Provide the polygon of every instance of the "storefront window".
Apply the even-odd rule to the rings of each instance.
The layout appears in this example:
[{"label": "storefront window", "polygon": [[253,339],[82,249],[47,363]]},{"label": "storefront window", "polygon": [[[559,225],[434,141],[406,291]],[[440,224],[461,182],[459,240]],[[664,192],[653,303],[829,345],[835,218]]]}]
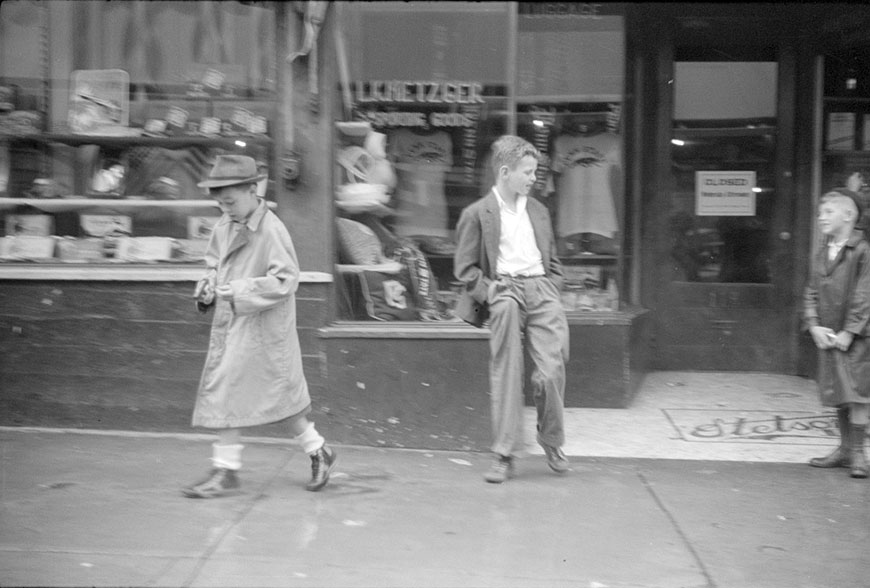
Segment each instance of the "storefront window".
[{"label": "storefront window", "polygon": [[[219,208],[196,183],[204,178],[218,152],[239,152],[254,156],[266,171],[270,167],[272,126],[275,120],[276,75],[275,14],[264,5],[236,2],[117,2],[9,1],[0,6],[0,248],[0,261],[11,262],[128,264],[161,262],[198,263]],[[260,185],[262,195],[272,199],[270,182]]]},{"label": "storefront window", "polygon": [[[352,96],[351,120],[369,127],[357,137],[339,132],[337,194],[341,315],[346,319],[451,321],[458,286],[453,277],[454,230],[462,209],[483,195],[492,183],[486,160],[490,144],[509,129],[509,3],[421,2],[349,3],[345,20],[350,78],[343,81]],[[363,166],[372,155],[388,168],[387,177],[362,177],[353,174],[354,165]],[[384,187],[376,196],[359,184],[379,184]],[[366,206],[366,199],[377,205]]]},{"label": "storefront window", "polygon": [[348,72],[342,82],[344,121],[338,124],[336,154],[336,192],[340,317],[346,320],[413,320],[455,322],[451,310],[460,287],[453,277],[454,232],[461,210],[488,192],[493,180],[488,160],[490,146],[502,133],[517,133],[535,144],[544,155],[534,196],[549,206],[568,270],[568,293],[563,297],[567,310],[610,311],[618,308],[617,268],[623,233],[622,122],[625,50],[622,16],[601,14],[601,5],[583,5],[569,11],[543,10],[536,3],[380,2],[347,4],[342,30],[346,37]]},{"label": "storefront window", "polygon": [[[823,56],[823,99],[820,143],[822,148],[821,184],[818,190],[819,196],[836,187],[846,187],[860,194],[866,206],[870,205],[870,81],[867,74],[870,69],[870,57],[866,48],[853,48]],[[814,243],[820,242],[822,238],[814,224]]]},{"label": "storefront window", "polygon": [[533,3],[521,3],[518,21],[519,35],[517,95],[517,132],[537,146],[546,157],[546,165],[540,166],[535,192],[551,211],[560,259],[565,266],[566,280],[563,303],[567,311],[596,312],[619,309],[619,262],[624,240],[623,107],[625,56],[624,17],[620,14],[606,14],[592,4],[568,14],[554,14]]}]

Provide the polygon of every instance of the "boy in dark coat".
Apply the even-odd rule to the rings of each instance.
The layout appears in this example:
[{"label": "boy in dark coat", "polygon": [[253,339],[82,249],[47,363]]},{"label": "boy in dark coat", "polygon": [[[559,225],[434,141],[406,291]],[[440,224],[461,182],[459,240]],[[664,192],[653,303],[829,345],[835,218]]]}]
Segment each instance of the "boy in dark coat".
[{"label": "boy in dark coat", "polygon": [[855,478],[865,478],[869,475],[864,446],[870,408],[870,341],[867,337],[870,314],[870,248],[861,231],[854,229],[862,213],[859,195],[847,189],[839,188],[823,195],[819,207],[818,221],[821,232],[825,237],[824,243],[814,258],[810,278],[804,294],[804,322],[818,349],[820,358],[818,381],[822,405],[836,408],[841,439],[839,447],[826,457],[811,459],[810,466],[826,468],[841,467],[850,468],[850,475]]}]

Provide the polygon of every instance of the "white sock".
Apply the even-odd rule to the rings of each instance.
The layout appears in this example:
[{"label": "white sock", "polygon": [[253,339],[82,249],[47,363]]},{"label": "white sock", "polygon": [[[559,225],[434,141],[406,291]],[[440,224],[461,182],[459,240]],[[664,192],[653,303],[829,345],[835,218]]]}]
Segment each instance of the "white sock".
[{"label": "white sock", "polygon": [[241,469],[241,453],[244,446],[241,444],[231,444],[223,445],[216,443],[212,443],[213,451],[212,462],[214,467],[235,470]]},{"label": "white sock", "polygon": [[307,429],[302,433],[294,438],[294,442],[298,444],[306,454],[312,455],[325,444],[325,440],[317,431],[313,423],[310,423]]}]

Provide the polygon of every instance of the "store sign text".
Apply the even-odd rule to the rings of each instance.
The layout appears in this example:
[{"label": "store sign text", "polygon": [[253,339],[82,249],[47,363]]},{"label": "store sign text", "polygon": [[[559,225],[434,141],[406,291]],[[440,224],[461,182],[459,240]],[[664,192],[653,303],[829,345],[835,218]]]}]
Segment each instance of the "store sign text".
[{"label": "store sign text", "polygon": [[756,173],[752,171],[697,171],[695,175],[696,209],[696,216],[756,216]]},{"label": "store sign text", "polygon": [[461,127],[470,128],[476,125],[476,118],[465,114],[457,113],[432,112],[427,114],[422,112],[395,112],[367,111],[363,110],[360,114],[366,120],[376,127]]},{"label": "store sign text", "polygon": [[463,82],[459,81],[449,82],[427,81],[377,80],[364,83],[356,82],[356,98],[358,103],[377,103],[381,102],[400,103],[453,104],[481,104],[485,102],[482,96],[483,84],[476,82]]},{"label": "store sign text", "polygon": [[601,18],[600,11],[603,4],[597,3],[555,2],[521,2],[519,12],[521,16],[542,17],[565,16],[596,19]]}]

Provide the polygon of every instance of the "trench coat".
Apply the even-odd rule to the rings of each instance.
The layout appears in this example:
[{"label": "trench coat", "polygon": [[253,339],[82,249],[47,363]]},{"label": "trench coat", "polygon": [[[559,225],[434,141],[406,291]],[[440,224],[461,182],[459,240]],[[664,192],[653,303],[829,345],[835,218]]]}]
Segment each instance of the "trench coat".
[{"label": "trench coat", "polygon": [[870,317],[870,247],[860,231],[854,231],[833,261],[829,261],[826,242],[814,255],[810,277],[804,293],[803,323],[806,330],[817,325],[830,328],[836,332],[844,330],[854,334],[853,342],[846,352],[835,349],[819,350],[819,373],[817,379],[822,405],[833,407],[848,403],[870,403],[870,329],[867,324]]},{"label": "trench coat", "polygon": [[203,279],[214,285],[229,285],[233,292],[233,302],[216,298],[208,351],[198,389],[192,420],[193,426],[212,428],[234,428],[272,423],[310,410],[310,396],[303,372],[301,352],[296,327],[295,293],[298,287],[300,273],[296,254],[290,235],[281,221],[261,200],[259,206],[244,225],[233,222],[226,214],[215,224],[205,256],[207,272]]},{"label": "trench coat", "polygon": [[[481,327],[489,315],[487,301],[487,294],[490,283],[496,279],[496,269],[501,231],[500,209],[495,193],[490,191],[487,195],[473,203],[462,211],[457,227],[457,246],[454,256],[454,275],[465,287],[457,303],[455,315],[476,327]],[[546,276],[551,279],[560,292],[564,281],[564,271],[556,253],[556,244],[548,211],[544,205],[532,197],[528,197],[526,208],[532,226]]]}]

